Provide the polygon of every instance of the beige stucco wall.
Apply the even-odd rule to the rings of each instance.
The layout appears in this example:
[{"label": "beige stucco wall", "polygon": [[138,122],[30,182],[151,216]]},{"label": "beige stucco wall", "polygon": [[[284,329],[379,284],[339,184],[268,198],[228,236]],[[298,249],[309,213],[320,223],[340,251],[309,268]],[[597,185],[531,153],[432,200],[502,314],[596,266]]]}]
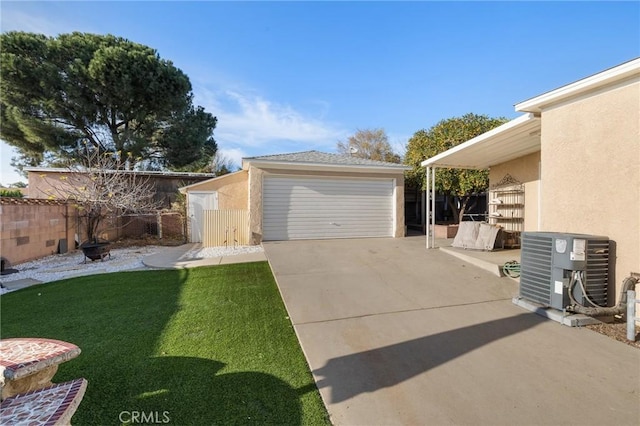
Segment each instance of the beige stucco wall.
[{"label": "beige stucco wall", "polygon": [[524,197],[525,201],[524,210],[524,231],[538,231],[539,211],[539,192],[540,180],[539,173],[541,152],[537,152],[532,154],[521,157],[514,160],[490,167],[490,187],[494,187],[499,182],[508,174],[518,181],[524,183]]},{"label": "beige stucco wall", "polygon": [[248,172],[244,170],[240,171],[225,175],[196,184],[188,188],[186,192],[193,191],[216,191],[218,195],[218,210],[247,210],[249,205],[248,202]]},{"label": "beige stucco wall", "polygon": [[616,283],[616,301],[623,280],[631,271],[640,272],[640,77],[636,78],[562,104],[547,108],[542,110],[541,159],[541,230],[605,235],[615,242],[615,261],[614,274],[609,277]]},{"label": "beige stucco wall", "polygon": [[266,171],[254,167],[249,167],[249,173],[249,221],[250,244],[260,244],[262,241],[262,219],[263,215],[262,213],[263,177]]},{"label": "beige stucco wall", "polygon": [[[28,171],[29,193],[29,198],[52,199],[63,200],[67,198],[71,190],[72,183],[78,186],[81,182],[80,175],[75,173],[52,171]],[[192,176],[152,175],[148,177],[156,192],[154,199],[159,202],[161,208],[170,208],[172,203],[176,201],[176,196],[178,192],[178,188],[204,180],[209,178],[201,176]],[[147,179],[146,176],[141,179]]]},{"label": "beige stucco wall", "polygon": [[308,171],[273,169],[260,169],[250,165],[249,170],[249,188],[250,222],[251,244],[259,244],[262,240],[262,218],[263,214],[262,199],[263,180],[265,176],[270,174],[277,175],[291,175],[327,177],[381,178],[395,179],[395,210],[396,220],[394,238],[405,237],[404,216],[404,176],[401,172],[397,174],[375,173],[329,172],[319,171]]},{"label": "beige stucco wall", "polygon": [[29,198],[48,199],[54,199],[63,200],[67,198],[70,188],[69,180],[70,173],[57,173],[35,172],[29,171],[28,176]]}]

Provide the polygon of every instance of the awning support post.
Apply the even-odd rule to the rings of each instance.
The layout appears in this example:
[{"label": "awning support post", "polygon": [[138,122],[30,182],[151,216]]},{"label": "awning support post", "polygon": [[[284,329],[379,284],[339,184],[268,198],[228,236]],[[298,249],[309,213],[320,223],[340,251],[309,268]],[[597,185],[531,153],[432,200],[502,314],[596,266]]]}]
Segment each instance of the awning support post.
[{"label": "awning support post", "polygon": [[435,167],[426,166],[426,192],[425,196],[426,212],[426,218],[425,222],[426,230],[426,249],[435,248],[435,199],[436,195],[435,184],[435,174],[436,170]]},{"label": "awning support post", "polygon": [[431,206],[430,199],[430,168],[428,165],[425,169],[426,175],[426,182],[425,203],[426,211],[425,224],[426,244],[426,248],[429,249],[430,247],[430,204]]},{"label": "awning support post", "polygon": [[431,183],[432,196],[431,200],[432,204],[431,210],[432,218],[431,234],[432,242],[431,247],[435,249],[435,224],[436,196],[435,179],[436,169],[437,168],[433,167],[431,172],[432,184]]}]

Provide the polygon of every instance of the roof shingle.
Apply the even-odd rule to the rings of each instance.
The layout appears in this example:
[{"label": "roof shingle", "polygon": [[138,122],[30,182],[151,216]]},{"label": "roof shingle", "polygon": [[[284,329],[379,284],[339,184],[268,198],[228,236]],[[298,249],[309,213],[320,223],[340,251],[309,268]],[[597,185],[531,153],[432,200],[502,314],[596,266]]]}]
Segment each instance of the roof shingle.
[{"label": "roof shingle", "polygon": [[254,160],[280,162],[301,163],[334,165],[357,166],[368,166],[385,167],[401,169],[407,168],[405,165],[361,158],[348,155],[340,154],[326,153],[313,150],[293,153],[249,157],[243,158],[243,160]]}]

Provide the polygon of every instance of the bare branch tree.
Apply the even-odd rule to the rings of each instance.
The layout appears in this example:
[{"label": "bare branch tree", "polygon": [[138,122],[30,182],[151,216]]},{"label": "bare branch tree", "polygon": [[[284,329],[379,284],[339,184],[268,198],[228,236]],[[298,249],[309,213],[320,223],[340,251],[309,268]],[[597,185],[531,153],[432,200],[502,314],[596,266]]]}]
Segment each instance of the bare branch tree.
[{"label": "bare branch tree", "polygon": [[142,175],[138,172],[127,170],[126,163],[130,160],[128,155],[123,156],[118,152],[103,152],[87,143],[82,150],[79,162],[72,163],[67,166],[68,172],[60,177],[58,182],[52,182],[53,178],[49,176],[45,177],[51,187],[52,198],[66,199],[74,202],[80,216],[86,220],[86,230],[88,238],[96,242],[104,219],[113,216],[121,216],[125,214],[145,213],[157,210],[161,202],[154,200],[155,188],[150,181],[150,177]]},{"label": "bare branch tree", "polygon": [[358,129],[355,134],[349,137],[347,141],[338,141],[336,146],[339,153],[350,155],[361,158],[397,163],[401,163],[401,158],[393,150],[388,140],[385,130],[381,128],[375,129]]},{"label": "bare branch tree", "polygon": [[231,173],[237,169],[232,159],[220,151],[217,151],[214,156],[211,162],[211,172],[216,174],[216,176],[221,176],[225,174]]}]

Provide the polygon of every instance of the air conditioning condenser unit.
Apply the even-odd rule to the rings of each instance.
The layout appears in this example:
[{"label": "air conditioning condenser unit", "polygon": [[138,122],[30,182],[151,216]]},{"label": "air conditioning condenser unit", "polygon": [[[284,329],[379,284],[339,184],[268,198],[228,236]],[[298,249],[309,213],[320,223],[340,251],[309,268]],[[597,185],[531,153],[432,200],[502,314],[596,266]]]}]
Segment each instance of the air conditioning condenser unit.
[{"label": "air conditioning condenser unit", "polygon": [[548,232],[524,232],[522,236],[520,290],[520,297],[554,309],[563,310],[572,304],[572,297],[579,304],[585,306],[607,306],[608,298],[609,262],[609,238],[604,236]]}]

